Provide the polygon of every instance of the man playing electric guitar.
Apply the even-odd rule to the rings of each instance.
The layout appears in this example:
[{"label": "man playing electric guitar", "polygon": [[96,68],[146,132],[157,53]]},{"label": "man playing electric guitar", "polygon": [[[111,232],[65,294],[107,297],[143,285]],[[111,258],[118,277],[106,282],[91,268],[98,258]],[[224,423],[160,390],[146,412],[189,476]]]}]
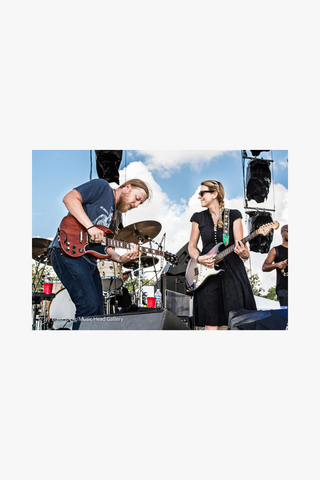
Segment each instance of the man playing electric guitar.
[{"label": "man playing electric guitar", "polygon": [[[151,192],[147,185],[139,179],[133,179],[124,183],[118,188],[113,190],[105,179],[94,179],[75,188],[64,196],[63,201],[70,214],[84,227],[92,242],[99,243],[103,241],[104,232],[94,225],[102,225],[115,232],[118,228],[121,221],[121,214],[136,208],[150,198]],[[104,308],[101,277],[97,265],[97,259],[89,253],[80,257],[74,258],[65,254],[60,250],[57,236],[52,244],[51,263],[56,273],[64,286],[68,291],[71,298],[76,307],[75,318],[99,315],[104,315]],[[110,260],[123,264],[136,258],[138,254],[138,245],[133,245],[131,249],[122,255],[117,254],[110,246],[107,251],[110,256]],[[73,329],[77,329],[77,323],[74,323]]]}]

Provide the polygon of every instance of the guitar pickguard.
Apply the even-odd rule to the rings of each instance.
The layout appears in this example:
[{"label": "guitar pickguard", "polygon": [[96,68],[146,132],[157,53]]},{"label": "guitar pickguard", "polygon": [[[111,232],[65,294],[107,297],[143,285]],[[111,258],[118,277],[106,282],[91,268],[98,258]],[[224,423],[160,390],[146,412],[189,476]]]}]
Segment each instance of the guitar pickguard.
[{"label": "guitar pickguard", "polygon": [[[224,272],[224,270],[215,265],[213,269],[205,266],[196,262],[194,259],[190,259],[186,271],[185,279],[188,287],[191,291],[195,291],[204,285],[210,276],[220,274]],[[219,248],[222,242],[217,245],[208,253],[213,256],[217,254]]]},{"label": "guitar pickguard", "polygon": [[93,255],[99,258],[106,259],[110,257],[112,255],[108,255],[106,252],[107,248],[106,246],[101,244],[97,244],[89,243],[84,248],[84,253]]}]

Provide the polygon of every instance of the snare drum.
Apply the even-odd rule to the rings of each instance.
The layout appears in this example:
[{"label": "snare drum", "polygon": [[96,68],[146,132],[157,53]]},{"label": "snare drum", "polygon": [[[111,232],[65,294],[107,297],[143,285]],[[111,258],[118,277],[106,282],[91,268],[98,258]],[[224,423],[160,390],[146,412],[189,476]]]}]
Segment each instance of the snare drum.
[{"label": "snare drum", "polygon": [[101,276],[102,282],[103,291],[116,291],[120,289],[123,285],[123,281],[120,277],[121,271],[121,265],[115,262],[106,260],[100,260],[97,265]]}]

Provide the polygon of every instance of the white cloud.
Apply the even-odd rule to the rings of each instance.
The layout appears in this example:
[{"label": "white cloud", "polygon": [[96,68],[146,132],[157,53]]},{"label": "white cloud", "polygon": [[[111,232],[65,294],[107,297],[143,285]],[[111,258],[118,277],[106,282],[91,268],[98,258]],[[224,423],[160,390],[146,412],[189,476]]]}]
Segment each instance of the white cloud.
[{"label": "white cloud", "polygon": [[274,160],[273,167],[274,171],[279,172],[281,169],[282,171],[288,168],[288,157],[286,154],[284,157],[275,161]]},{"label": "white cloud", "polygon": [[140,162],[133,162],[125,169],[120,172],[120,183],[131,178],[139,178],[148,183],[152,190],[153,197],[151,201],[144,204],[138,208],[124,215],[124,226],[140,221],[153,220],[160,222],[162,226],[162,230],[155,240],[159,242],[165,232],[166,234],[166,249],[175,253],[188,241],[190,226],[188,216],[194,212],[196,208],[191,199],[188,204],[183,199],[181,203],[171,202],[168,196],[155,181],[147,166]]},{"label": "white cloud", "polygon": [[184,165],[191,165],[193,168],[198,170],[215,158],[222,154],[229,153],[221,150],[169,150],[141,150],[138,152],[146,157],[146,165],[151,171],[155,171],[163,178],[169,178],[172,174],[174,172],[178,170]]},{"label": "white cloud", "polygon": [[[189,240],[191,228],[190,218],[194,212],[202,210],[197,195],[198,187],[187,203],[182,200],[181,203],[173,202],[155,181],[152,174],[146,165],[141,162],[132,162],[125,169],[120,171],[120,183],[133,178],[140,178],[149,184],[153,192],[153,198],[151,202],[147,202],[138,208],[124,215],[124,226],[130,225],[135,222],[151,220],[157,221],[161,224],[162,228],[158,236],[154,239],[159,243],[164,233],[166,233],[165,249],[173,253],[177,253]],[[288,191],[281,183],[274,185],[274,198],[273,195],[273,184],[270,189],[270,199],[263,203],[263,208],[271,208],[275,205],[276,212],[272,212],[273,221],[278,220],[281,226],[288,222]],[[257,273],[261,279],[262,285],[266,294],[270,287],[275,285],[275,272],[267,273],[263,273],[261,269],[263,263],[267,255],[254,252],[251,252],[251,262],[252,274]],[[225,199],[226,206],[240,210],[243,216],[244,236],[248,235],[247,215],[245,213],[242,197],[233,199]],[[279,229],[274,231],[274,237],[272,246],[281,244],[282,240]],[[262,208],[261,204],[256,204],[257,207]],[[256,203],[251,201],[250,205]]]}]

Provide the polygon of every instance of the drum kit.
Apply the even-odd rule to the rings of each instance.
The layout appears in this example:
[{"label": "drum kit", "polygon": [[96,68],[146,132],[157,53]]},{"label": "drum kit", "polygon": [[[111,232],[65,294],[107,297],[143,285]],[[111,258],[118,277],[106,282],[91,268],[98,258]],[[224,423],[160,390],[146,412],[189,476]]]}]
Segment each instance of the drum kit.
[{"label": "drum kit", "polygon": [[[32,287],[33,321],[32,330],[63,329],[68,321],[75,318],[75,306],[66,290],[60,282],[61,288],[55,293],[44,293],[43,288],[44,280],[51,265],[50,248],[51,241],[47,239],[34,237],[32,241],[32,257],[35,261],[35,268],[33,272]],[[102,280],[105,314],[116,313],[112,311],[117,309],[117,297],[122,295],[123,289],[123,280],[121,276],[121,265],[115,262],[107,260],[98,260],[97,266]],[[141,221],[128,226],[118,231],[114,236],[115,240],[142,245],[148,242],[156,243],[162,250],[162,246],[153,240],[159,233],[161,229],[161,223],[154,221]],[[157,280],[156,264],[160,261],[153,256],[148,256],[140,252],[137,258],[123,265],[124,269],[128,271],[138,278],[138,288],[136,293],[132,280],[133,291],[131,295],[131,303],[139,307],[144,305],[143,279],[144,269],[153,266]]]}]

